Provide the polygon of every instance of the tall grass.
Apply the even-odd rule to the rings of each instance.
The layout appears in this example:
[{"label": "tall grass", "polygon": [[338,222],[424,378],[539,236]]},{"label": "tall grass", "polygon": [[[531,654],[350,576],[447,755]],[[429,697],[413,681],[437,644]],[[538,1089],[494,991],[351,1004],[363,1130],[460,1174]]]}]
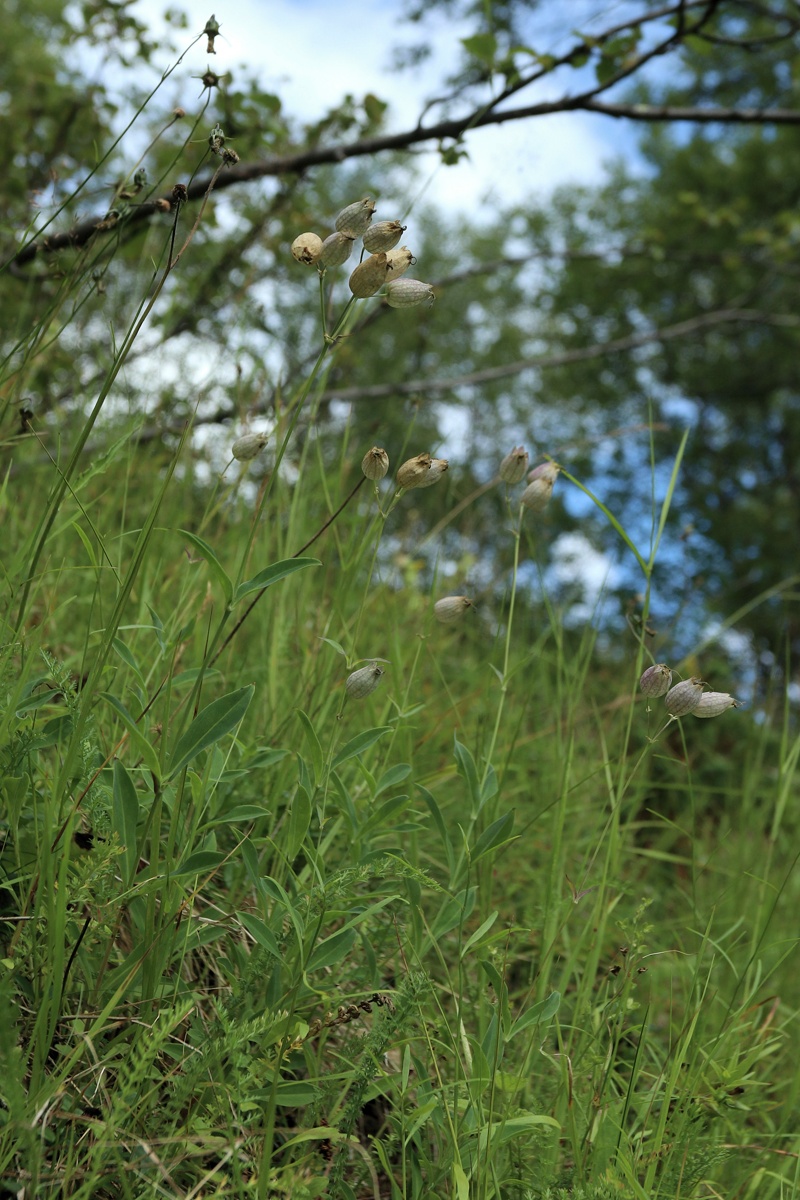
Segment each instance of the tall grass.
[{"label": "tall grass", "polygon": [[[38,424],[4,436],[0,869],[3,1017],[0,1023],[0,1177],[6,1195],[92,1197],[389,1197],[518,1198],[793,1197],[798,1195],[797,951],[796,778],[800,740],[785,708],[782,721],[731,711],[716,721],[670,720],[661,701],[639,697],[636,681],[658,647],[647,634],[649,584],[683,451],[679,444],[667,496],[652,496],[652,545],[638,548],[597,496],[593,498],[641,569],[641,624],[599,648],[591,626],[578,632],[520,564],[543,562],[550,518],[519,506],[520,487],[506,489],[507,517],[495,534],[513,549],[513,570],[450,627],[434,620],[434,600],[469,589],[467,578],[415,569],[414,531],[431,494],[390,483],[401,458],[429,447],[387,445],[393,474],[374,484],[360,474],[363,447],[347,427],[335,457],[318,411],[326,374],[356,311],[341,267],[320,279],[323,319],[315,365],[278,398],[267,453],[209,476],[189,426],[174,444],[142,442],[103,417],[126,362],[184,257],[198,252],[176,213],[154,260],[144,264],[102,379],[54,456]],[[21,396],[27,367],[70,330],[68,315],[94,250],[75,257],[57,310],[45,309],[6,361],[7,410]],[[361,699],[347,693],[347,676],[374,660],[386,667],[377,689]],[[458,461],[441,480],[459,522]],[[557,487],[583,486],[565,470]]]}]

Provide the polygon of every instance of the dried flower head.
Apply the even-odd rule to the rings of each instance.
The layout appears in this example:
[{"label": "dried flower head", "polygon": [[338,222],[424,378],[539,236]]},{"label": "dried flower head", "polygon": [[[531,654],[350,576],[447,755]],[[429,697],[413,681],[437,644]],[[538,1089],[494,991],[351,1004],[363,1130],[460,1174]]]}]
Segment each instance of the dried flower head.
[{"label": "dried flower head", "polygon": [[264,433],[251,433],[243,436],[234,441],[231,452],[236,461],[249,461],[255,458],[264,448],[268,441],[268,435]]},{"label": "dried flower head", "polygon": [[420,482],[427,474],[432,462],[430,454],[424,452],[406,461],[398,468],[397,477],[397,482],[400,487],[406,490],[420,486]]},{"label": "dried flower head", "polygon": [[394,248],[407,227],[394,220],[378,222],[367,228],[363,235],[363,243],[366,250],[370,253],[386,252]]},{"label": "dried flower head", "polygon": [[294,258],[299,262],[310,266],[319,259],[323,249],[323,241],[316,233],[306,232],[296,237],[291,246],[291,252]]},{"label": "dried flower head", "polygon": [[385,671],[376,661],[349,674],[345,684],[347,694],[354,698],[363,698],[372,693],[378,686]]},{"label": "dried flower head", "polygon": [[335,230],[349,234],[354,238],[361,236],[367,229],[371,222],[376,206],[369,196],[347,206],[339,212],[335,220]]},{"label": "dried flower head", "polygon": [[681,717],[694,711],[698,706],[703,694],[704,682],[696,676],[675,685],[667,691],[665,698],[665,704],[669,713],[675,717]]},{"label": "dried flower head", "polygon": [[420,488],[424,488],[432,486],[440,480],[444,473],[448,470],[449,464],[447,459],[432,459],[426,472],[421,479],[415,486]]},{"label": "dried flower head", "polygon": [[714,692],[706,692],[701,696],[697,705],[692,711],[693,716],[704,718],[709,718],[717,716],[733,707],[738,707],[738,703],[734,697],[728,693]]},{"label": "dried flower head", "polygon": [[372,255],[359,264],[352,273],[349,280],[349,286],[353,295],[358,298],[364,298],[372,296],[380,289],[386,279],[387,271],[386,254],[383,252]]},{"label": "dried flower head", "polygon": [[389,468],[389,458],[385,449],[374,446],[365,454],[361,464],[362,471],[367,479],[376,481],[385,477]]},{"label": "dried flower head", "polygon": [[473,603],[467,596],[449,596],[441,599],[434,604],[434,615],[441,624],[454,624],[461,620],[467,611],[473,607]]},{"label": "dried flower head", "polygon": [[513,485],[521,482],[528,467],[529,457],[528,453],[522,446],[518,446],[505,456],[500,465],[499,471],[500,479],[507,484]]},{"label": "dried flower head", "polygon": [[354,236],[349,233],[337,231],[324,240],[317,262],[321,267],[333,267],[343,264],[350,256],[354,242]]},{"label": "dried flower head", "polygon": [[386,290],[387,302],[392,308],[402,308],[416,306],[423,304],[428,305],[432,304],[435,298],[433,287],[429,284],[418,280],[405,278],[401,279],[394,277],[389,280]]},{"label": "dried flower head", "polygon": [[520,499],[523,506],[535,512],[540,512],[544,510],[552,497],[553,486],[560,469],[553,463],[546,462],[528,473],[529,482]]},{"label": "dried flower head", "polygon": [[404,274],[415,261],[414,255],[406,245],[387,252],[388,274],[388,279],[397,279]]},{"label": "dried flower head", "polygon": [[639,688],[646,697],[659,697],[665,695],[672,685],[672,671],[665,663],[659,663],[651,666],[644,671],[639,680]]},{"label": "dried flower head", "polygon": [[163,197],[158,197],[154,202],[154,208],[160,212],[170,212],[172,207],[170,201]]}]

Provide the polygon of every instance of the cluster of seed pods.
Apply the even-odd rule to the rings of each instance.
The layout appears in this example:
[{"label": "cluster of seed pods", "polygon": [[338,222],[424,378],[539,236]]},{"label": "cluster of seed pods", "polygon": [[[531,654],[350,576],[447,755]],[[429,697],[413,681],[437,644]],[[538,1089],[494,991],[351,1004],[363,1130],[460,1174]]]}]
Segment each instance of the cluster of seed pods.
[{"label": "cluster of seed pods", "polygon": [[719,715],[731,708],[739,706],[737,700],[729,693],[705,691],[707,684],[696,676],[672,685],[672,670],[664,663],[657,663],[646,669],[640,678],[639,685],[640,689],[645,696],[655,698],[663,696],[666,708],[671,717],[679,718],[690,714],[702,718],[711,718]]}]

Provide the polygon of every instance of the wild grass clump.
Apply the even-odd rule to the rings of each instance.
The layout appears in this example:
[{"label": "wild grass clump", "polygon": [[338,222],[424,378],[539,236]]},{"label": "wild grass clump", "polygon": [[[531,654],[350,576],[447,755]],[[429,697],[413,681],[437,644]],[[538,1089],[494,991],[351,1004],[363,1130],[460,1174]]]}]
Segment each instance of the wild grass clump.
[{"label": "wild grass clump", "polygon": [[[321,410],[326,375],[363,305],[380,304],[394,249],[374,250],[344,300],[339,257],[370,229],[370,198],[348,205],[328,238],[299,232],[294,256],[317,277],[321,326],[309,372],[277,389],[267,431],[223,430],[205,458],[188,423],[180,437],[140,438],[142,419],[106,441],[123,370],[191,255],[219,174],[234,162],[216,125],[206,151],[220,158],[199,208],[188,217],[178,188],[151,268],[133,268],[127,326],[114,331],[102,380],[76,404],[55,454],[51,429],[30,415],[4,431],[0,887],[2,954],[0,1176],[6,1195],[92,1197],[518,1197],[523,1200],[796,1195],[796,1014],[796,819],[792,807],[800,742],[792,727],[719,706],[718,721],[694,721],[696,663],[657,664],[669,651],[648,628],[650,583],[686,440],[677,445],[667,493],[653,508],[650,546],[638,547],[598,497],[591,497],[642,574],[638,622],[619,630],[616,650],[598,650],[592,628],[570,629],[540,576],[521,568],[542,562],[554,489],[583,485],[541,448],[527,481],[528,451],[497,446],[497,480],[506,512],[494,535],[511,547],[511,574],[490,588],[445,560],[428,573],[414,542],[432,485],[445,496],[454,528],[464,507],[457,461],[429,445],[356,445],[349,424],[334,453]],[[57,314],[33,309],[33,324],[6,357],[5,416],[18,407],[28,369],[49,353]],[[103,230],[70,260],[59,311],[66,311],[102,241]],[[430,301],[430,287],[416,280],[400,307]],[[204,157],[189,140],[178,162],[195,173]]]}]

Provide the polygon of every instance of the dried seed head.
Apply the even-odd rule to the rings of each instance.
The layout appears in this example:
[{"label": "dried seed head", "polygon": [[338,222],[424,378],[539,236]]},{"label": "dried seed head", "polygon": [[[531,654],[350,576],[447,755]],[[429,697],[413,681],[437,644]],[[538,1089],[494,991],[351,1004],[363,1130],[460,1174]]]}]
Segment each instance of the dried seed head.
[{"label": "dried seed head", "polygon": [[304,264],[311,265],[318,260],[323,248],[323,241],[318,235],[312,232],[307,232],[298,236],[291,245],[291,251],[294,258]]},{"label": "dried seed head", "polygon": [[421,488],[429,487],[437,483],[442,476],[448,469],[449,465],[448,460],[442,459],[432,459],[430,465],[422,478],[415,486]]},{"label": "dried seed head", "polygon": [[367,696],[375,690],[385,672],[383,668],[375,661],[349,674],[345,684],[347,694],[354,698],[362,698]]},{"label": "dried seed head", "polygon": [[707,692],[702,695],[697,705],[692,711],[692,715],[703,718],[709,718],[717,716],[733,707],[738,707],[738,703],[734,697],[728,693],[714,692]]},{"label": "dried seed head", "polygon": [[396,275],[388,281],[386,292],[388,305],[394,308],[404,308],[423,304],[431,305],[436,297],[433,288],[430,284],[417,280],[404,278],[397,280]]},{"label": "dried seed head", "polygon": [[641,676],[639,682],[640,689],[645,696],[652,697],[659,697],[665,695],[670,688],[672,680],[672,671],[665,663],[658,663],[647,668]]},{"label": "dried seed head", "polygon": [[665,704],[669,713],[675,717],[681,717],[694,711],[698,706],[703,693],[704,683],[697,676],[679,683],[670,688],[665,697]]},{"label": "dried seed head", "polygon": [[159,197],[154,202],[154,206],[157,211],[164,212],[170,212],[172,206],[169,200],[163,197]]},{"label": "dried seed head", "polygon": [[234,441],[231,452],[236,461],[249,461],[255,458],[264,448],[268,441],[268,435],[264,433],[255,433],[245,435]]},{"label": "dried seed head", "polygon": [[414,256],[407,246],[403,246],[387,252],[388,274],[388,279],[397,279],[404,274],[415,261]]},{"label": "dried seed head", "polygon": [[454,624],[461,620],[465,613],[473,607],[473,603],[467,596],[449,596],[441,599],[434,604],[434,615],[439,622],[445,624]]},{"label": "dried seed head", "polygon": [[322,267],[333,267],[343,264],[350,256],[354,242],[354,236],[349,233],[341,232],[335,232],[324,240],[317,262]]},{"label": "dried seed head", "polygon": [[358,298],[364,298],[372,296],[378,291],[385,281],[388,269],[386,261],[386,253],[381,253],[372,255],[359,264],[352,273],[349,280],[349,286],[353,295]]},{"label": "dried seed head", "polygon": [[531,471],[528,476],[529,482],[520,499],[522,505],[532,511],[537,513],[543,511],[549,502],[551,497],[555,480],[560,469],[551,463],[545,463]]},{"label": "dried seed head", "polygon": [[370,224],[376,207],[371,198],[366,197],[361,200],[350,204],[340,211],[335,220],[335,230],[350,234],[353,238],[361,236],[367,229]]},{"label": "dried seed head", "polygon": [[363,235],[363,243],[366,250],[370,253],[377,253],[391,250],[397,245],[406,227],[395,220],[377,222],[368,228]]},{"label": "dried seed head", "polygon": [[397,471],[397,482],[400,487],[406,490],[420,486],[420,482],[426,475],[431,466],[431,457],[426,451],[415,457],[405,461]]},{"label": "dried seed head", "polygon": [[389,468],[389,458],[385,449],[374,446],[365,454],[361,464],[362,471],[367,479],[376,481],[385,477]]},{"label": "dried seed head", "polygon": [[501,480],[507,484],[518,484],[523,478],[528,466],[529,456],[524,447],[520,446],[514,448],[501,462],[499,472]]}]

